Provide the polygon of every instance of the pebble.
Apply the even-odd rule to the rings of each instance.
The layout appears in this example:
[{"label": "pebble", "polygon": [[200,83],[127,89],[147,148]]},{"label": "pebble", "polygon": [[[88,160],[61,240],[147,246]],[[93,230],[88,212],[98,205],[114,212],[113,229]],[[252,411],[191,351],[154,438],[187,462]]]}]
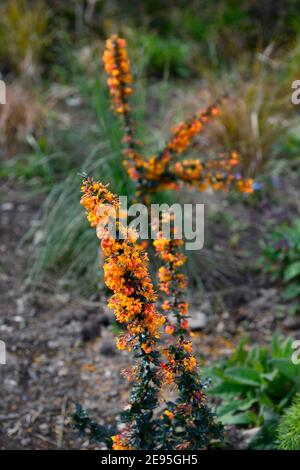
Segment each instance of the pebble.
[{"label": "pebble", "polygon": [[292,330],[296,330],[300,328],[300,316],[296,316],[298,317],[288,317],[284,320],[283,325],[286,329]]},{"label": "pebble", "polygon": [[10,211],[14,209],[14,204],[10,202],[6,202],[1,205],[1,210],[4,211]]},{"label": "pebble", "polygon": [[225,323],[222,321],[218,323],[216,327],[216,331],[219,333],[222,333],[224,331],[225,327]]},{"label": "pebble", "polygon": [[27,210],[27,206],[25,204],[22,204],[18,205],[17,209],[19,212],[23,212]]},{"label": "pebble", "polygon": [[115,345],[110,341],[103,341],[103,342],[100,347],[100,352],[105,356],[112,356],[116,354]]},{"label": "pebble", "polygon": [[206,326],[208,322],[208,318],[206,314],[200,311],[192,311],[189,320],[189,325],[192,331],[193,330],[200,330],[206,327]]}]

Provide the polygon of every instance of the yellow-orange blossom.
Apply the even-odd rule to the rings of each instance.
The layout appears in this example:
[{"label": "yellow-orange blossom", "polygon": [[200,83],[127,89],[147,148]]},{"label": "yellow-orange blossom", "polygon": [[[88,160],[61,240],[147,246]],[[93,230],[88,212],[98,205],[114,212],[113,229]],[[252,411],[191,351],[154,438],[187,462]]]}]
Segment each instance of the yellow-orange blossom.
[{"label": "yellow-orange blossom", "polygon": [[[150,352],[153,341],[159,337],[159,329],[165,321],[165,317],[157,313],[154,304],[156,297],[148,271],[148,255],[137,242],[137,235],[135,231],[126,229],[118,223],[119,232],[122,232],[122,239],[116,239],[106,229],[102,234],[101,246],[105,257],[104,270],[106,286],[114,292],[108,306],[113,310],[117,320],[121,323],[127,323],[127,334],[119,337],[117,344],[119,349],[130,349],[137,344],[137,336],[142,333],[146,334],[147,339],[143,345],[144,352]],[[89,178],[83,182],[82,189],[83,195],[80,202],[87,209],[87,217],[93,228],[100,224],[105,224],[108,213],[100,210],[108,203],[114,209],[110,214],[117,215],[119,207],[118,199],[104,185]]]}]

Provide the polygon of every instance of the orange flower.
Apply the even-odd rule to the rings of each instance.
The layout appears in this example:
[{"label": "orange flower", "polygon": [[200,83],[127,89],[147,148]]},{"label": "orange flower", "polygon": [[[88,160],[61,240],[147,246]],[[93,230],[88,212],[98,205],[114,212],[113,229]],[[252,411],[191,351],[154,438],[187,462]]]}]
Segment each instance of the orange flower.
[{"label": "orange flower", "polygon": [[208,110],[198,112],[194,117],[187,121],[180,124],[172,129],[172,136],[170,140],[167,145],[167,148],[171,151],[175,153],[182,153],[191,143],[192,139],[202,131],[203,125],[205,123],[209,120],[210,117],[219,115],[219,110],[216,106],[212,106],[206,109]]},{"label": "orange flower", "polygon": [[187,315],[188,311],[188,306],[189,306],[188,302],[182,302],[178,304],[178,307],[182,315]]},{"label": "orange flower", "polygon": [[253,179],[249,179],[245,180],[241,180],[237,181],[237,186],[239,190],[243,193],[249,193],[249,194],[253,193],[254,189],[253,188],[253,183],[254,183]]},{"label": "orange flower", "polygon": [[186,371],[191,372],[196,368],[197,364],[196,358],[193,356],[188,357],[183,359],[183,364],[186,370]]},{"label": "orange flower", "polygon": [[171,325],[167,325],[165,328],[166,333],[169,333],[167,334],[173,335],[175,331],[175,327]]},{"label": "orange flower", "polygon": [[161,370],[161,374],[163,379],[165,383],[170,384],[172,384],[174,381],[175,376],[174,373],[174,368],[173,364],[166,363],[162,363],[160,364]]},{"label": "orange flower", "polygon": [[186,319],[181,319],[180,322],[180,327],[183,329],[188,329],[189,323],[188,325],[188,320]]},{"label": "orange flower", "polygon": [[115,450],[133,450],[129,442],[129,437],[125,434],[127,433],[122,432],[122,433],[111,437],[111,438],[113,442],[112,449]]},{"label": "orange flower", "polygon": [[141,347],[146,354],[150,354],[152,350],[152,347],[147,344],[148,343],[143,343],[141,346]]},{"label": "orange flower", "polygon": [[127,113],[130,108],[126,97],[131,94],[132,90],[130,86],[132,79],[130,71],[130,67],[126,47],[126,41],[114,35],[106,41],[106,47],[103,55],[104,69],[108,76],[107,82],[110,93],[112,97],[112,102],[114,110],[121,114]]},{"label": "orange flower", "polygon": [[192,344],[189,340],[189,342],[184,342],[182,345],[184,350],[187,352],[191,353],[192,351]]},{"label": "orange flower", "polygon": [[162,309],[165,311],[171,310],[171,306],[170,301],[164,301],[162,304]]},{"label": "orange flower", "polygon": [[[154,240],[153,244],[157,252],[162,260],[171,263],[175,267],[179,267],[183,265],[186,260],[186,256],[179,252],[175,252],[173,248],[179,247],[183,244],[183,240],[179,239],[170,240],[170,239],[163,238],[161,232],[159,232],[156,240]],[[167,279],[167,270],[159,270],[159,276],[163,279]]]},{"label": "orange flower", "polygon": [[174,419],[174,415],[171,411],[167,410],[164,411],[164,415],[165,415],[172,421]]}]

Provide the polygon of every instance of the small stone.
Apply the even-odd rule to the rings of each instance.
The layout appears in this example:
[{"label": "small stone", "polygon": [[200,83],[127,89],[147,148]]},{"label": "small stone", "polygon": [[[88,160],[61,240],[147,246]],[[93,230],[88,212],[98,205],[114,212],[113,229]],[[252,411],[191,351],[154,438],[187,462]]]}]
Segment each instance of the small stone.
[{"label": "small stone", "polygon": [[28,447],[31,441],[31,439],[29,438],[24,438],[20,440],[22,441],[21,442],[22,446],[27,447]]},{"label": "small stone", "polygon": [[19,315],[17,315],[13,317],[14,321],[18,322],[19,323],[23,321],[23,318]]},{"label": "small stone", "polygon": [[45,234],[43,230],[37,230],[35,233],[33,241],[33,245],[36,246],[40,244],[44,239],[45,238]]},{"label": "small stone", "polygon": [[58,373],[58,374],[60,377],[68,375],[68,368],[66,367],[64,367],[60,369]]},{"label": "small stone", "polygon": [[284,320],[283,324],[284,328],[285,328],[289,330],[295,330],[300,329],[300,316],[296,316],[298,317],[288,317]]},{"label": "small stone", "polygon": [[81,335],[83,341],[85,342],[93,340],[95,338],[100,336],[100,323],[98,318],[97,320],[89,322],[87,322],[82,330]]},{"label": "small stone", "polygon": [[42,433],[46,433],[47,432],[49,428],[48,424],[44,423],[43,423],[39,425],[39,428]]},{"label": "small stone", "polygon": [[14,206],[14,204],[10,202],[6,202],[1,205],[1,210],[4,211],[9,211],[13,210]]},{"label": "small stone", "polygon": [[225,323],[222,321],[218,323],[216,327],[216,331],[219,333],[222,333],[224,331],[225,327]]},{"label": "small stone", "polygon": [[75,96],[68,98],[66,101],[67,106],[72,107],[79,107],[82,102],[81,97],[79,96]]},{"label": "small stone", "polygon": [[112,356],[116,354],[115,346],[113,342],[111,341],[105,341],[107,340],[103,341],[100,347],[100,351],[102,355],[107,356]]},{"label": "small stone", "polygon": [[59,342],[54,340],[50,340],[49,342],[48,340],[48,346],[50,349],[54,349],[58,348],[59,344]]},{"label": "small stone", "polygon": [[9,390],[14,390],[17,386],[18,385],[17,381],[16,381],[12,379],[5,379],[4,382],[4,386]]},{"label": "small stone", "polygon": [[26,301],[27,300],[26,296],[19,297],[21,298],[16,299],[17,310],[17,314],[20,315],[21,315],[25,313],[25,309]]},{"label": "small stone", "polygon": [[242,444],[240,446],[241,450],[246,450],[248,447],[251,441],[257,433],[259,430],[259,428],[257,427],[253,427],[255,428],[244,430],[242,430],[241,433],[243,440]]},{"label": "small stone", "polygon": [[9,326],[5,324],[4,324],[0,326],[0,330],[3,331],[7,332],[9,333],[13,331],[13,327],[11,326]]},{"label": "small stone", "polygon": [[62,294],[59,294],[55,295],[55,301],[56,299],[59,303],[63,304],[67,304],[70,300],[70,294],[66,293]]},{"label": "small stone", "polygon": [[189,319],[189,325],[192,331],[193,329],[194,331],[203,329],[207,326],[208,320],[208,318],[206,314],[200,311],[194,311],[189,315],[191,315]]}]

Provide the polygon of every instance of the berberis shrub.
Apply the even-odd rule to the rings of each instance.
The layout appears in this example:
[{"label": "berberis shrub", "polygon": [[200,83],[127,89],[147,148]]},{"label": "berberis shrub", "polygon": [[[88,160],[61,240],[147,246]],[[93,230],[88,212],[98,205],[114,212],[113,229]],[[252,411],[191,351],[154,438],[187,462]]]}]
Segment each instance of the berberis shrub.
[{"label": "berberis shrub", "polygon": [[[207,447],[211,440],[220,438],[222,428],[206,402],[205,385],[199,377],[197,361],[193,352],[188,320],[188,306],[184,293],[188,282],[181,271],[186,259],[182,249],[183,241],[174,237],[174,227],[169,239],[158,229],[153,245],[161,264],[158,272],[160,296],[155,292],[149,273],[147,245],[139,241],[137,231],[127,228],[122,224],[118,197],[106,186],[90,177],[85,177],[83,182],[81,204],[85,207],[89,224],[97,230],[104,256],[104,276],[106,285],[113,293],[108,305],[113,311],[118,322],[127,326],[127,330],[118,337],[117,344],[118,349],[132,351],[136,359],[136,365],[126,374],[133,384],[129,403],[122,415],[124,426],[119,434],[112,435],[106,430],[90,420],[86,412],[79,407],[73,417],[77,428],[82,432],[87,428],[97,440],[105,441],[107,446],[117,450],[150,449],[199,449]],[[210,160],[204,159],[182,159],[181,155],[189,148],[208,121],[220,113],[217,104],[198,112],[188,120],[174,127],[164,148],[154,155],[146,156],[142,152],[143,144],[136,139],[129,98],[132,93],[132,79],[125,40],[114,36],[107,41],[103,59],[113,110],[119,115],[124,127],[124,165],[136,188],[134,200],[149,206],[153,194],[165,189],[177,190],[184,185],[203,191],[210,186],[215,190],[234,188],[246,193],[252,193],[252,180],[242,178],[238,170],[239,160],[236,152]],[[161,402],[160,389],[167,386],[177,391],[174,401]],[[118,236],[112,236],[108,228],[108,223],[113,217]],[[172,217],[167,213],[162,217]]]}]

